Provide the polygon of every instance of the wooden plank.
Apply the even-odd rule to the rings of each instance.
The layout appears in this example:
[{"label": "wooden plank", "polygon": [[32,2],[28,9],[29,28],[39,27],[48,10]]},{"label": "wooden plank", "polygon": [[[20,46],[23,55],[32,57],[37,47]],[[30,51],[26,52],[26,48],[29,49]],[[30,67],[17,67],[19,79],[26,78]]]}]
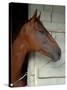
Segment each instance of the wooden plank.
[{"label": "wooden plank", "polygon": [[56,23],[51,23],[43,21],[42,20],[44,27],[46,27],[47,30],[51,32],[60,32],[64,33],[65,31],[65,24],[62,24],[58,23],[60,24]]},{"label": "wooden plank", "polygon": [[38,86],[51,85],[55,85],[64,84],[65,83],[65,79],[63,78],[47,78],[49,79],[45,78],[47,79],[38,79]]}]

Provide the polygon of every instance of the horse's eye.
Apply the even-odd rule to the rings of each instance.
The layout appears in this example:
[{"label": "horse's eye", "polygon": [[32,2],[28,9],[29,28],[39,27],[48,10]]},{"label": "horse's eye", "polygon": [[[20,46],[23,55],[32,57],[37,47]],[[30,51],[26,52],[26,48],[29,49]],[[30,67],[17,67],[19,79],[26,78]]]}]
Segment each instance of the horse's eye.
[{"label": "horse's eye", "polygon": [[43,34],[45,32],[43,31],[38,31]]}]

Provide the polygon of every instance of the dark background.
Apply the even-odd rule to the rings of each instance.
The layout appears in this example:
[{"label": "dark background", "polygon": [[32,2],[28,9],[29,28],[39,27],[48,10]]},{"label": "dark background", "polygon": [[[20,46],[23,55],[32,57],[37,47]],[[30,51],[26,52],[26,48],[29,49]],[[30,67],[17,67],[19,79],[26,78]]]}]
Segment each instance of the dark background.
[{"label": "dark background", "polygon": [[12,36],[12,42],[15,40],[19,32],[21,27],[25,22],[27,19],[28,21],[28,4],[16,3],[9,3],[9,29],[10,33]]},{"label": "dark background", "polygon": [[[27,22],[28,18],[28,4],[20,3],[9,3],[9,85],[10,87],[11,79],[11,45],[17,37],[18,33],[19,34],[21,26],[25,23],[26,20]],[[23,68],[22,72],[23,70],[27,71],[27,63],[28,63],[26,59],[26,62],[24,62],[24,66],[21,68]],[[28,54],[26,58],[27,59],[28,59]]]}]

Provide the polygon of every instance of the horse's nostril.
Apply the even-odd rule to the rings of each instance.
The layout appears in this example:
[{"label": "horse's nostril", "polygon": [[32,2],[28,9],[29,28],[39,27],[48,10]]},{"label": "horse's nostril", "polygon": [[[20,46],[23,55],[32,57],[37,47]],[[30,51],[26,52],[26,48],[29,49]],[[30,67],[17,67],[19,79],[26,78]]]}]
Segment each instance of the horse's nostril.
[{"label": "horse's nostril", "polygon": [[61,50],[58,50],[58,56],[61,56]]}]

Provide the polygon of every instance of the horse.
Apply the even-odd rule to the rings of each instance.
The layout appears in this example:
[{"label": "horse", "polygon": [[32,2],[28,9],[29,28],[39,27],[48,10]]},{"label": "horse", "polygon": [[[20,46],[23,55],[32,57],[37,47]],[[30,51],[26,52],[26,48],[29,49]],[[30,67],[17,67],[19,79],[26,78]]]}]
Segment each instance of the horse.
[{"label": "horse", "polygon": [[[42,23],[40,19],[41,14],[40,13],[37,17],[37,10],[35,10],[34,14],[21,28],[20,32],[17,37],[16,39],[11,46],[11,86],[16,87],[26,86],[27,84],[27,79],[25,80],[19,80],[19,77],[20,79],[23,75],[23,72],[21,72],[21,69],[23,69],[22,66],[24,65],[25,59],[26,54],[32,52],[39,52],[44,55],[49,57],[53,59],[51,60],[55,62],[59,60],[60,60],[61,54],[61,50],[58,44],[54,39],[52,36],[47,30]],[[15,83],[18,79],[19,81],[16,83]],[[26,72],[25,70],[24,72]]]}]

